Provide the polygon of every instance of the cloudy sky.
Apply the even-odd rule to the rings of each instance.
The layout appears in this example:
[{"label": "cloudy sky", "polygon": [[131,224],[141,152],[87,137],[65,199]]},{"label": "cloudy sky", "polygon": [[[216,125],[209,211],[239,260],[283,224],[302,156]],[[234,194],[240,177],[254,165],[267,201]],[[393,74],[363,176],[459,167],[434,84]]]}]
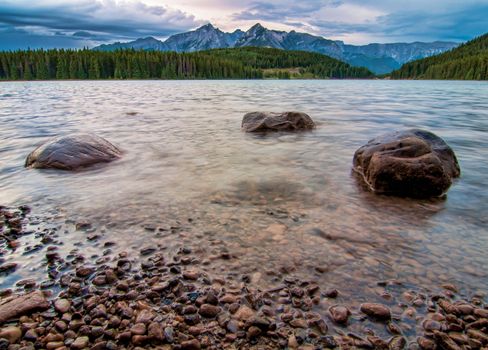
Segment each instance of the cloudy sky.
[{"label": "cloudy sky", "polygon": [[271,29],[302,31],[353,44],[363,44],[372,42],[453,41],[465,41],[488,31],[488,0],[231,0],[0,0],[0,50],[9,50],[21,48],[58,47],[71,48],[97,45],[101,43],[132,40],[141,37],[152,36],[163,39],[173,34],[193,29],[210,22],[224,31],[232,31],[238,28],[245,30],[257,22]]}]

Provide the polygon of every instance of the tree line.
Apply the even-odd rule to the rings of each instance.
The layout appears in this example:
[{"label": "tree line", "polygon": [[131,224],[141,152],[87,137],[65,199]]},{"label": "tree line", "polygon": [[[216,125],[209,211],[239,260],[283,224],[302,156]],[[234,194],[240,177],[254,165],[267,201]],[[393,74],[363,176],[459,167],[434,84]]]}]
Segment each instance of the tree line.
[{"label": "tree line", "polygon": [[[210,54],[215,57],[223,58],[241,62],[245,65],[260,69],[287,68],[299,68],[300,75],[311,78],[331,78],[335,79],[354,78],[371,78],[375,75],[365,67],[354,67],[346,63],[322,54],[302,51],[290,51],[273,48],[251,47],[244,47],[242,48],[216,49],[201,52]],[[282,71],[278,71],[275,77],[287,79],[294,76]]]},{"label": "tree line", "polygon": [[393,79],[441,79],[464,80],[488,80],[488,34],[485,34],[454,49],[445,53],[427,58],[418,60],[405,64],[399,69],[391,73],[390,77]]},{"label": "tree line", "polygon": [[132,49],[109,52],[94,51],[86,49],[80,50],[44,50],[40,49],[0,53],[0,79],[7,80],[42,80],[65,79],[253,79],[262,78],[262,71],[248,67],[239,62],[234,62],[197,53],[183,53],[148,51],[137,51]]},{"label": "tree line", "polygon": [[[238,48],[236,49],[213,50],[190,53],[181,53],[127,49],[108,52],[85,49],[79,50],[64,49],[38,50],[23,50],[8,52],[0,52],[0,80],[43,80],[66,79],[261,79],[265,77],[263,70],[269,68],[299,68],[301,73],[313,78],[366,78],[374,75],[366,69],[354,67],[324,55],[297,51],[287,51],[265,48]],[[276,74],[267,74],[266,78],[290,79],[291,75],[286,71],[277,71]]]}]

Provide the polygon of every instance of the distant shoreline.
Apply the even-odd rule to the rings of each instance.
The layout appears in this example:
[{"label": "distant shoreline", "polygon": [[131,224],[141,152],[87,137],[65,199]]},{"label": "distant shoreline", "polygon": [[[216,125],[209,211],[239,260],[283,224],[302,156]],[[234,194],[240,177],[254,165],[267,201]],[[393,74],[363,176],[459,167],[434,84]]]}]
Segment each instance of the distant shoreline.
[{"label": "distant shoreline", "polygon": [[484,80],[450,79],[401,79],[379,78],[346,78],[342,79],[332,78],[310,78],[274,79],[270,78],[256,79],[224,79],[221,78],[217,79],[57,79],[35,80],[0,80],[0,83],[6,83],[17,82],[21,83],[36,82],[78,82],[91,81],[110,82],[133,81],[135,82],[140,81],[434,81],[438,82],[442,81],[461,82],[488,82]]}]

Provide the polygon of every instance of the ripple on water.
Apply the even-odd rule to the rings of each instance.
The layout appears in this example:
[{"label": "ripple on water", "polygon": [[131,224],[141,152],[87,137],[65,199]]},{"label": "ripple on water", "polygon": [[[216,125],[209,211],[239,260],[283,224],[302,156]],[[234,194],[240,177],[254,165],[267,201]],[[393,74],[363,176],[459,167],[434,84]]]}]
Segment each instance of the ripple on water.
[{"label": "ripple on water", "polygon": [[[209,252],[232,251],[240,258],[226,267],[240,273],[253,275],[263,285],[268,285],[284,273],[315,279],[324,285],[338,287],[345,298],[377,294],[376,281],[387,279],[400,279],[407,285],[422,285],[429,288],[447,282],[457,282],[467,291],[488,288],[488,279],[483,268],[487,264],[488,170],[488,104],[486,97],[488,86],[474,82],[317,81],[142,81],[89,82],[66,82],[2,83],[0,186],[0,205],[32,205],[36,214],[50,219],[69,239],[60,249],[64,252],[78,248],[94,255],[99,254],[104,241],[116,240],[123,243],[123,249],[137,251],[141,246],[158,245],[171,249],[186,240],[196,242]],[[351,173],[351,161],[355,150],[372,138],[387,131],[406,127],[428,128],[442,137],[456,150],[462,169],[462,178],[453,185],[446,198],[423,201],[377,196],[364,190]],[[24,157],[38,144],[52,136],[79,131],[96,133],[121,147],[127,153],[120,162],[75,174],[23,169]],[[306,112],[318,123],[314,132],[292,134],[247,135],[239,128],[244,113],[256,110],[298,110]],[[25,255],[20,252],[11,255],[24,266],[4,280],[3,286],[10,285],[23,276],[44,275],[40,263],[44,250]],[[86,233],[75,230],[72,222],[88,219],[101,237],[99,243],[86,241]],[[26,245],[34,238],[26,236]]]}]

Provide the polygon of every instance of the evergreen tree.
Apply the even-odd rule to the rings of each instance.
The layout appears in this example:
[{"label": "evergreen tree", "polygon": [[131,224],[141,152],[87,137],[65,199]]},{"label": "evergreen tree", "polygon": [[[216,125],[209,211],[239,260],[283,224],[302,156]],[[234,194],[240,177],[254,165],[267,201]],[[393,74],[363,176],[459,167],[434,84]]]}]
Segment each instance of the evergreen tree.
[{"label": "evergreen tree", "polygon": [[[365,78],[373,76],[367,69],[354,67],[326,56],[309,52],[287,51],[265,48],[235,48],[189,53],[125,50],[110,52],[84,50],[33,50],[9,52],[0,52],[0,78],[13,80],[22,79],[140,79],[261,79],[265,76],[264,72],[266,68],[266,77],[289,79],[291,68],[295,72],[293,77],[305,76],[319,78],[340,77],[349,78]],[[486,74],[486,70],[474,69],[473,76],[479,76]]]},{"label": "evergreen tree", "polygon": [[439,55],[407,63],[390,75],[392,79],[445,79],[468,80],[487,80],[488,76],[487,72],[488,68],[488,34],[485,34],[454,49]]}]

